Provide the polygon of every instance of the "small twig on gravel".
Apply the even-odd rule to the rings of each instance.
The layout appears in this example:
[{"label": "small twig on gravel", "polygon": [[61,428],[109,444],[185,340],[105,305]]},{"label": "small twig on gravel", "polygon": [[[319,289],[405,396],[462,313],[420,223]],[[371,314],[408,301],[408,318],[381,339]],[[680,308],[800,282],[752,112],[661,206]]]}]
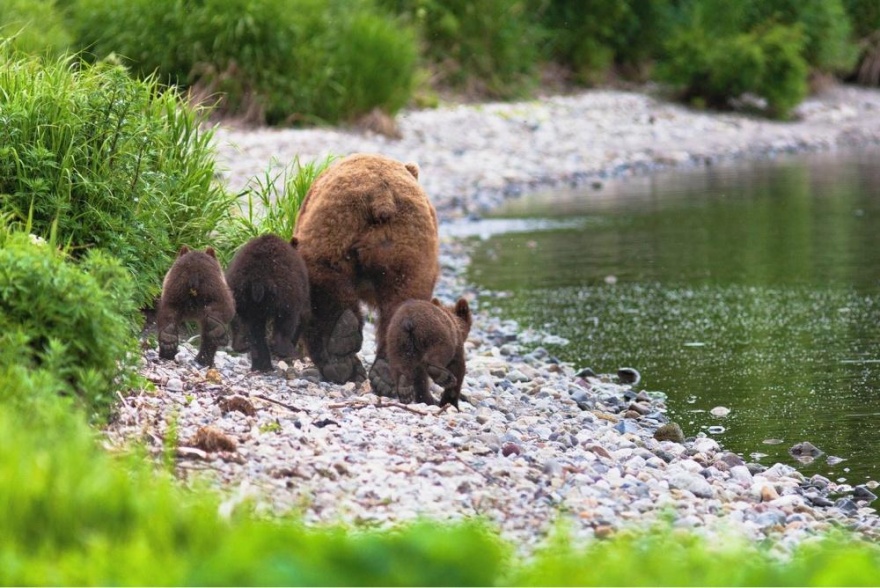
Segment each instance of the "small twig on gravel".
[{"label": "small twig on gravel", "polygon": [[254,394],[253,397],[278,405],[294,412],[302,412],[308,414],[308,410],[296,407],[270,398],[261,394]]},{"label": "small twig on gravel", "polygon": [[421,416],[430,416],[432,414],[409,407],[408,405],[397,402],[393,402],[383,403],[380,398],[380,401],[375,403],[369,402],[361,402],[339,403],[328,405],[328,408],[334,409],[343,408],[348,408],[359,409],[371,406],[378,408],[387,407],[394,407],[402,409]]},{"label": "small twig on gravel", "polygon": [[463,464],[469,469],[474,472],[480,475],[484,478],[490,483],[496,483],[497,479],[489,474],[482,472],[474,467],[470,464],[465,461],[459,456],[456,454],[452,454],[453,459]]}]

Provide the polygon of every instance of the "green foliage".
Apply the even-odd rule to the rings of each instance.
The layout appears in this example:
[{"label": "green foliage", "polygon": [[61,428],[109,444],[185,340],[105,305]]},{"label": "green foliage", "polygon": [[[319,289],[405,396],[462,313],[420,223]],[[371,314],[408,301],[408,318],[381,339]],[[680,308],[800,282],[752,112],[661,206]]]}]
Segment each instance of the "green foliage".
[{"label": "green foliage", "polygon": [[32,232],[45,236],[56,221],[60,241],[70,244],[73,255],[80,258],[90,248],[101,248],[119,258],[136,279],[135,301],[141,308],[151,304],[180,244],[200,247],[209,243],[211,233],[229,217],[232,199],[214,181],[214,164],[210,133],[199,130],[199,113],[184,107],[175,92],[163,90],[154,79],[134,81],[123,68],[105,63],[89,66],[69,57],[46,62],[0,50],[0,209],[22,220],[32,211]]},{"label": "green foliage", "polygon": [[0,4],[0,42],[8,38],[12,48],[27,53],[59,55],[69,48],[71,40],[59,11],[55,9],[54,0],[3,0]]},{"label": "green foliage", "polygon": [[789,561],[775,556],[767,548],[732,537],[716,543],[709,543],[689,532],[659,526],[646,532],[620,534],[611,540],[595,542],[584,548],[575,548],[561,533],[530,562],[516,570],[505,582],[510,585],[597,586],[792,586],[824,585],[835,586],[865,586],[874,584],[880,569],[880,548],[875,544],[857,541],[843,534],[835,534],[800,544]]},{"label": "green foliage", "polygon": [[225,257],[247,241],[262,234],[276,234],[288,240],[293,234],[303,200],[316,177],[336,159],[331,156],[320,162],[301,163],[298,156],[280,172],[267,171],[262,178],[258,177],[252,179],[241,198],[246,202],[240,205],[241,214],[234,216],[216,242]]},{"label": "green foliage", "polygon": [[807,65],[801,56],[804,40],[799,26],[770,25],[745,32],[736,32],[737,22],[745,17],[748,6],[739,3],[740,11],[732,10],[728,19],[713,18],[723,1],[718,2],[710,1],[693,4],[688,26],[679,28],[667,43],[665,59],[659,64],[657,74],[659,78],[681,88],[685,98],[696,104],[703,104],[713,107],[728,107],[731,101],[749,92],[766,100],[766,114],[785,119],[807,93]]},{"label": "green foliage", "polygon": [[484,96],[499,98],[511,98],[525,96],[537,83],[540,29],[533,23],[527,0],[485,0],[478,2],[463,0],[380,0],[381,4],[415,24],[422,40],[422,55],[434,72],[434,82],[442,87],[447,86]]},{"label": "green foliage", "polygon": [[[156,470],[140,451],[111,457],[95,443],[94,434],[77,416],[57,409],[64,403],[56,399],[55,406],[48,402],[29,413],[23,426],[17,409],[0,411],[0,436],[5,444],[0,456],[0,475],[6,482],[0,488],[0,584],[9,585],[488,585],[500,573],[504,546],[478,524],[415,523],[390,532],[351,533],[339,528],[309,530],[292,520],[269,522],[239,513],[227,520],[219,515],[219,498],[197,484],[192,492],[178,487],[171,477]],[[39,379],[10,378],[0,369],[0,391],[10,387],[16,396],[32,395],[42,398]]]},{"label": "green foliage", "polygon": [[[42,391],[78,396],[89,413],[105,417],[118,388],[133,381],[133,368],[137,355],[135,320],[137,312],[133,305],[133,285],[129,276],[116,260],[99,251],[90,252],[80,265],[71,264],[51,243],[41,242],[26,233],[4,232],[0,241],[0,368],[9,377],[24,381],[35,378],[44,383]],[[12,396],[12,387],[2,386],[0,397],[7,403],[28,404],[36,399]]]},{"label": "green foliage", "polygon": [[875,0],[844,0],[844,6],[849,17],[850,22],[853,28],[853,32],[856,39],[863,39],[870,36],[880,30],[880,3]]},{"label": "green foliage", "polygon": [[805,38],[802,56],[810,67],[820,71],[836,73],[840,72],[847,73],[851,70],[856,58],[856,48],[851,39],[851,25],[843,0],[748,0],[744,26],[748,30],[774,23],[801,27]]},{"label": "green foliage", "polygon": [[133,69],[142,77],[156,72],[161,79],[192,87],[199,96],[220,100],[220,110],[226,114],[269,124],[308,122],[344,123],[378,108],[393,114],[405,105],[411,93],[418,50],[412,32],[387,15],[378,12],[370,0],[202,0],[73,0],[70,14],[78,45],[101,57],[117,54],[131,61]]},{"label": "green foliage", "polygon": [[659,51],[671,25],[671,8],[669,2],[655,0],[535,0],[541,24],[546,30],[544,49],[547,58],[565,65],[572,70],[574,81],[584,84],[600,83],[611,68],[618,64],[636,69],[652,59]]}]

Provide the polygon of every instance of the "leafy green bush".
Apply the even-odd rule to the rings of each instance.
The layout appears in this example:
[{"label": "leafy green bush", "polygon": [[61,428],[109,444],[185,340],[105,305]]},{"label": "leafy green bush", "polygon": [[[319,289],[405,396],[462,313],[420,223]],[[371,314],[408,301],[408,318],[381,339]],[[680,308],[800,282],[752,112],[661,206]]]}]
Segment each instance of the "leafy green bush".
[{"label": "leafy green bush", "polygon": [[480,2],[465,0],[379,0],[382,5],[393,12],[404,16],[418,28],[422,42],[422,54],[433,71],[434,83],[442,87],[451,87],[481,96],[504,99],[524,96],[536,86],[538,78],[540,28],[534,23],[526,0],[484,0]]},{"label": "leafy green bush", "polygon": [[748,92],[766,100],[766,113],[777,118],[787,118],[790,112],[804,97],[807,91],[807,65],[801,56],[804,40],[799,26],[789,26],[773,24],[744,32],[730,32],[736,29],[735,23],[745,17],[748,7],[746,3],[736,3],[740,10],[730,9],[727,19],[715,19],[716,10],[722,9],[712,0],[693,4],[687,26],[678,28],[667,43],[665,57],[658,66],[657,77],[680,88],[685,100],[717,108],[730,106],[731,102]]},{"label": "leafy green bush", "polygon": [[[50,243],[21,232],[0,232],[0,369],[19,378],[31,377],[34,372],[45,374],[49,383],[42,388],[53,394],[75,395],[81,399],[88,412],[105,416],[118,388],[133,381],[133,368],[137,357],[136,322],[137,310],[133,304],[133,284],[128,274],[117,261],[100,251],[91,251],[79,265],[72,264]],[[6,398],[11,402],[28,403],[32,398]],[[9,388],[4,386],[3,396],[10,394]]]},{"label": "leafy green bush", "polygon": [[0,5],[0,43],[6,37],[13,48],[27,53],[59,55],[68,49],[71,42],[71,38],[65,26],[61,13],[55,9],[54,0],[4,0]]},{"label": "leafy green bush", "polygon": [[131,61],[132,68],[142,77],[156,72],[160,79],[191,87],[197,95],[218,100],[220,112],[253,121],[273,124],[305,122],[347,122],[378,108],[392,115],[405,105],[411,94],[418,51],[412,32],[390,17],[378,11],[370,0],[203,0],[72,0],[70,15],[78,45],[100,57],[115,54]]},{"label": "leafy green bush", "polygon": [[848,15],[856,39],[864,39],[879,31],[880,31],[880,3],[875,0],[844,0],[844,6]]},{"label": "leafy green bush", "polygon": [[586,10],[583,2],[578,0],[536,0],[540,22],[545,29],[544,51],[548,59],[563,64],[571,70],[575,82],[589,85],[603,81],[614,66],[635,72],[642,68],[660,52],[663,40],[670,30],[672,10],[667,0],[592,0]]},{"label": "leafy green bush", "polygon": [[805,40],[801,55],[810,67],[819,71],[834,73],[848,73],[855,62],[857,50],[851,39],[851,25],[843,0],[748,0],[743,27],[748,30],[774,23],[801,27]]},{"label": "leafy green bush", "polygon": [[80,258],[89,248],[101,248],[119,258],[136,279],[135,302],[142,307],[152,304],[175,252],[182,243],[198,248],[210,243],[211,233],[229,217],[233,198],[214,182],[214,163],[210,132],[200,131],[198,112],[185,108],[175,92],[163,90],[154,79],[134,81],[123,68],[104,63],[90,66],[69,58],[46,62],[0,50],[0,209],[23,220],[32,211],[32,231],[45,236],[56,220],[59,240],[70,244],[73,255]]}]

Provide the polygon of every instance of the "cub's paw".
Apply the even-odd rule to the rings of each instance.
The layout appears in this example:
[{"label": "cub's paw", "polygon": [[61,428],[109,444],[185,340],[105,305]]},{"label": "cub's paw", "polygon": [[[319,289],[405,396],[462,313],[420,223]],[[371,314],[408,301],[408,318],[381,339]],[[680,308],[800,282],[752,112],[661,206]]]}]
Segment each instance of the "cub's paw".
[{"label": "cub's paw", "polygon": [[352,354],[339,357],[331,357],[329,360],[321,369],[322,378],[326,381],[341,384],[351,381],[358,383],[363,382],[366,378],[366,373],[362,364],[355,354]]},{"label": "cub's paw", "polygon": [[329,355],[334,356],[347,356],[355,353],[360,350],[363,340],[360,322],[354,312],[349,309],[342,313],[336,323],[327,342],[326,348]]},{"label": "cub's paw", "polygon": [[372,389],[375,394],[379,396],[391,397],[395,397],[395,385],[392,378],[389,364],[387,360],[383,358],[377,358],[374,362],[370,370],[369,377]]},{"label": "cub's paw", "polygon": [[438,366],[429,364],[426,369],[427,372],[431,379],[438,385],[446,389],[453,387],[457,384],[457,379],[454,374],[445,368]]}]

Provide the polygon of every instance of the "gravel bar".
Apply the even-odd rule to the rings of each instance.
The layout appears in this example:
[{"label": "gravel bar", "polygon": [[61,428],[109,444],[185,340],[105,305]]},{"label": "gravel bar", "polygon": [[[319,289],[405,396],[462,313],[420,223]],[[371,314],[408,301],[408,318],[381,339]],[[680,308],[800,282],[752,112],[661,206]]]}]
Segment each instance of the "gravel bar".
[{"label": "gravel bar", "polygon": [[[850,528],[872,540],[880,537],[880,522],[873,507],[877,482],[854,486],[817,475],[807,478],[789,464],[753,464],[703,434],[684,438],[667,419],[664,394],[638,389],[637,373],[596,374],[559,361],[540,345],[555,338],[489,313],[492,293],[480,292],[463,279],[469,259],[467,242],[444,235],[441,244],[441,277],[435,294],[447,303],[465,295],[477,310],[466,347],[468,368],[460,411],[419,404],[403,405],[371,394],[369,383],[340,385],[316,382],[308,361],[278,362],[273,374],[249,373],[249,358],[220,350],[213,370],[194,364],[194,341],[183,345],[175,361],[161,361],[155,349],[144,350],[141,372],[153,385],[149,390],[125,391],[106,436],[108,446],[120,448],[137,439],[158,456],[172,421],[179,438],[177,472],[183,483],[206,480],[223,495],[222,514],[245,502],[267,517],[296,513],[308,524],[336,523],[383,528],[424,516],[443,521],[479,517],[528,554],[563,520],[574,540],[610,536],[623,529],[650,525],[671,516],[674,525],[719,541],[736,533],[755,540],[769,539],[782,556],[798,543],[834,527]],[[539,189],[576,186],[676,166],[696,166],[778,154],[880,144],[880,91],[837,86],[803,102],[794,122],[774,122],[737,114],[697,112],[657,99],[649,87],[642,92],[598,90],[525,102],[460,105],[401,113],[397,119],[402,138],[396,140],[372,133],[334,129],[283,130],[216,127],[215,136],[223,182],[236,191],[271,168],[357,152],[376,152],[420,164],[420,180],[437,207],[442,227],[488,211],[510,196]],[[368,366],[376,353],[372,324],[367,322],[362,356]]]}]

